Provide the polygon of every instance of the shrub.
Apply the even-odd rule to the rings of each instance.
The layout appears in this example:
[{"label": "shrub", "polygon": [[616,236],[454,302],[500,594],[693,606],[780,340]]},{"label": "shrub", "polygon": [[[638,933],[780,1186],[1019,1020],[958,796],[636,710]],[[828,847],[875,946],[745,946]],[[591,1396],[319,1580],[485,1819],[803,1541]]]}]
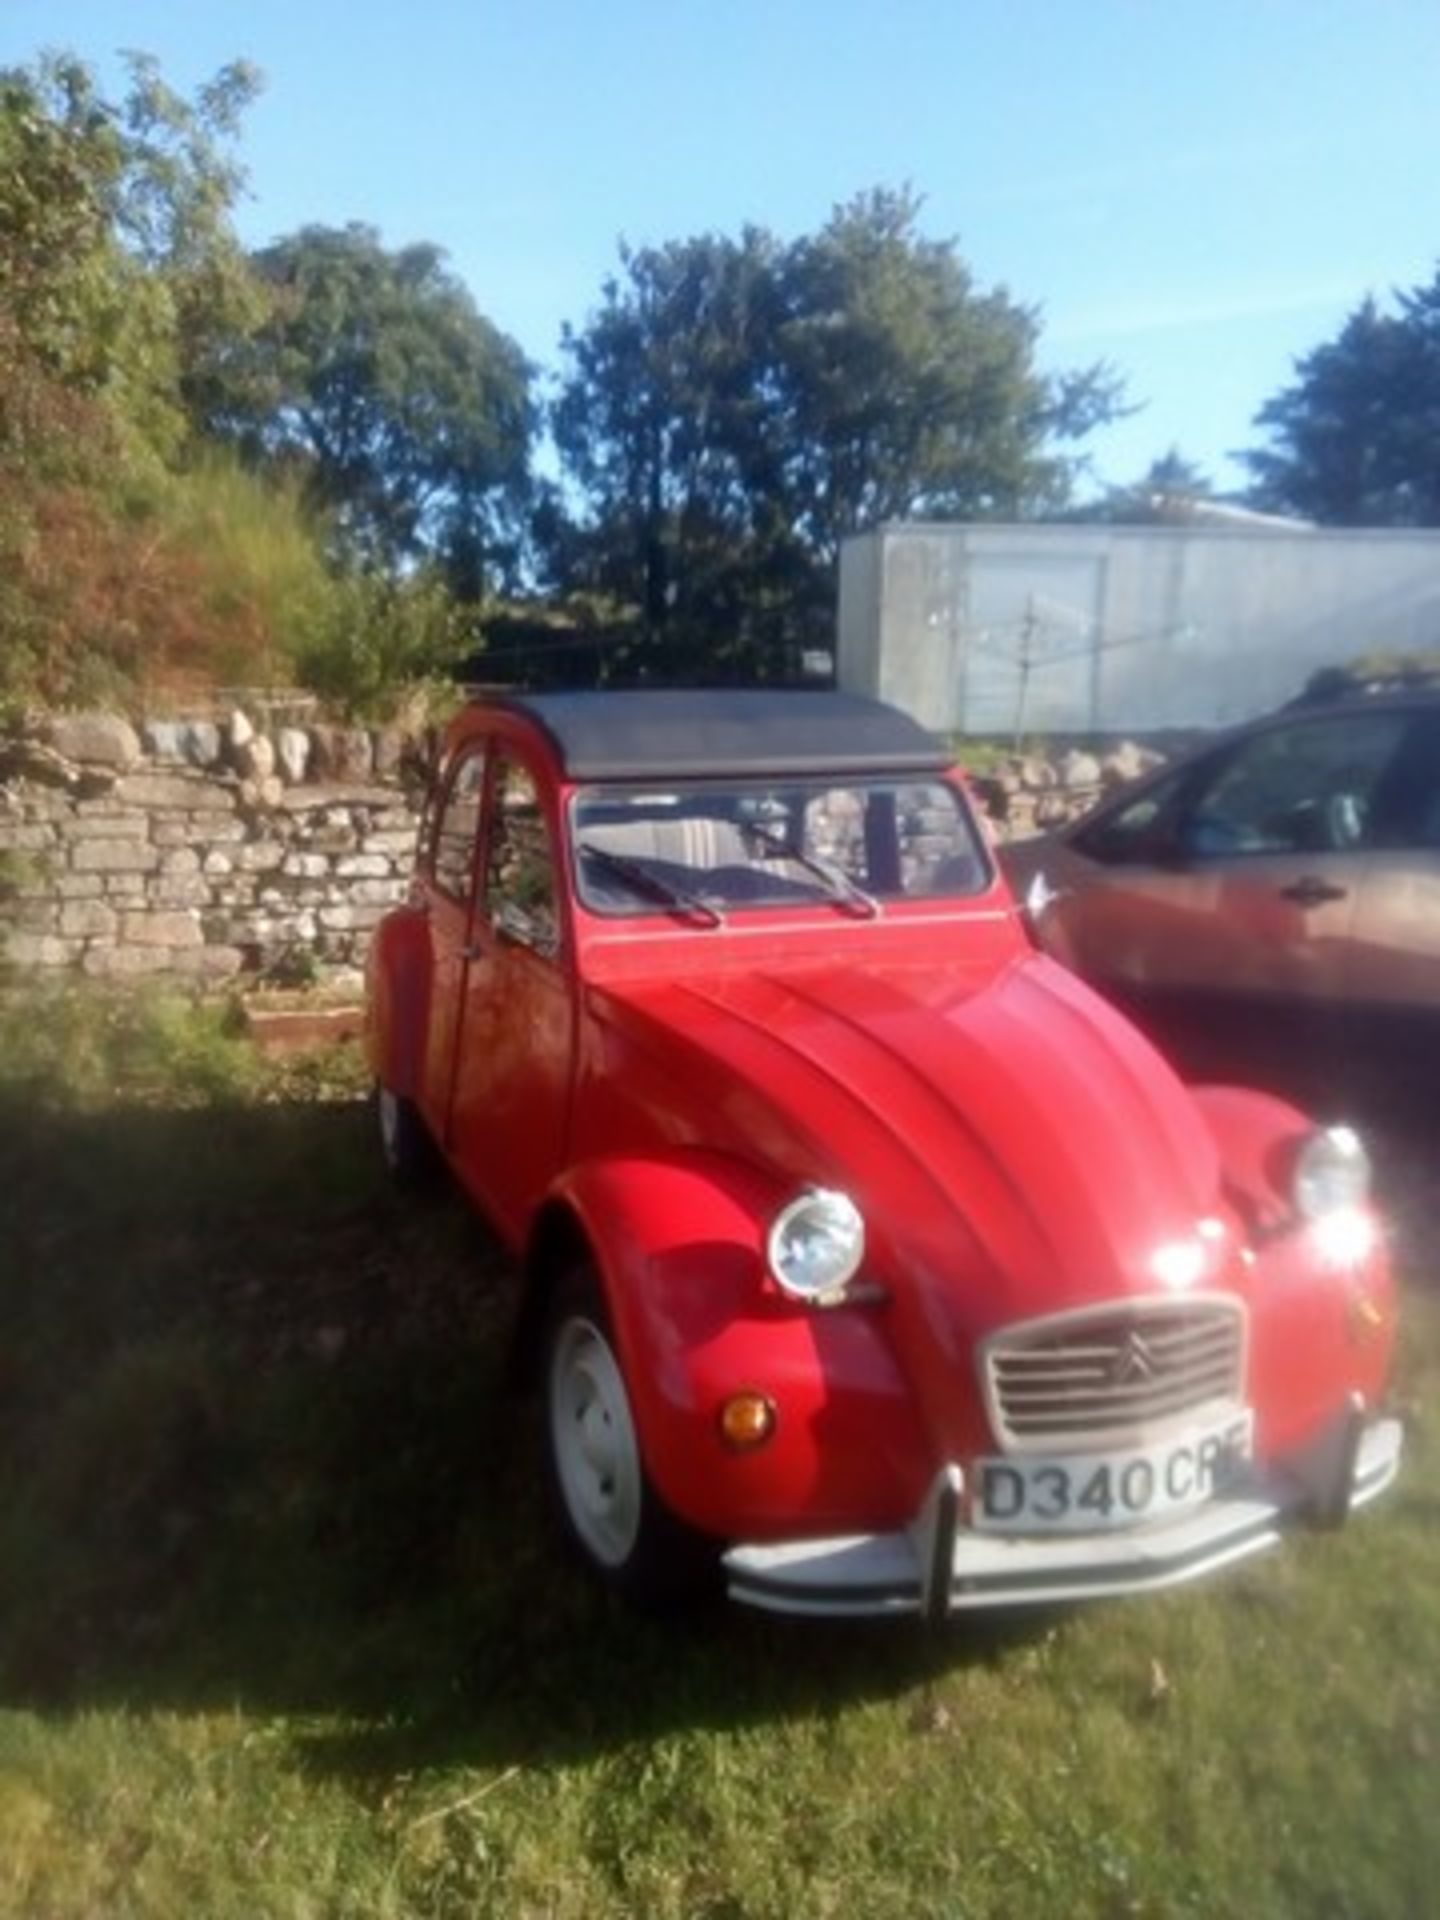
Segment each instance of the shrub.
[{"label": "shrub", "polygon": [[82,985],[16,987],[0,995],[0,1101],[15,1112],[62,1109],[91,1112],[112,1103],[121,1087],[131,1103],[194,1106],[254,1097],[259,1075],[257,1057],[224,1005],[199,1005],[170,990],[106,992],[87,982]]},{"label": "shrub", "polygon": [[377,722],[391,721],[417,701],[432,707],[455,694],[451,674],[456,664],[476,647],[472,617],[458,607],[439,580],[422,575],[395,583],[377,575],[353,574],[338,584],[330,615],[300,647],[293,663],[297,679],[348,718]]}]

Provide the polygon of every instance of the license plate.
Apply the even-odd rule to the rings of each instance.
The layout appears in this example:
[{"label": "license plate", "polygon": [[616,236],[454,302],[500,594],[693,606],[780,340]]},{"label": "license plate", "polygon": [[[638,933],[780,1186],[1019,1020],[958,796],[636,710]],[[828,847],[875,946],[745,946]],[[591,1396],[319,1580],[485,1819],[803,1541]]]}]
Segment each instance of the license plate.
[{"label": "license plate", "polygon": [[996,1532],[1028,1533],[1097,1531],[1130,1526],[1196,1507],[1224,1488],[1252,1453],[1253,1415],[1247,1411],[1215,1425],[1194,1430],[1153,1445],[1109,1453],[1069,1455],[1053,1459],[984,1457],[973,1464],[971,1522],[975,1528]]}]

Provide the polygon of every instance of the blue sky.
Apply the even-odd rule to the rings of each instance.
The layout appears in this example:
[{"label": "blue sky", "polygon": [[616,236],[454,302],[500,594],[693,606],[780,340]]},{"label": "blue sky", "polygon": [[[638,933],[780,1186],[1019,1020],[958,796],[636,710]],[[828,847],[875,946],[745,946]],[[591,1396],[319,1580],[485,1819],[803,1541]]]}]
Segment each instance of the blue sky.
[{"label": "blue sky", "polygon": [[1440,260],[1440,0],[828,0],[267,0],[0,0],[0,61],[26,61],[44,45],[75,49],[113,81],[117,47],[155,52],[171,82],[186,91],[236,54],[255,60],[268,79],[243,143],[252,194],[239,213],[243,235],[256,244],[308,222],[369,221],[390,245],[423,238],[444,246],[483,310],[543,366],[555,366],[561,322],[581,320],[615,261],[616,240],[656,241],[756,222],[787,236],[818,227],[833,204],[875,184],[911,184],[924,195],[927,232],[957,239],[976,278],[1042,310],[1044,365],[1112,361],[1143,411],[1093,442],[1100,477],[1123,482],[1173,443],[1223,485],[1240,479],[1226,452],[1256,443],[1252,414],[1290,375],[1293,358],[1332,334],[1361,296],[1430,281]]}]

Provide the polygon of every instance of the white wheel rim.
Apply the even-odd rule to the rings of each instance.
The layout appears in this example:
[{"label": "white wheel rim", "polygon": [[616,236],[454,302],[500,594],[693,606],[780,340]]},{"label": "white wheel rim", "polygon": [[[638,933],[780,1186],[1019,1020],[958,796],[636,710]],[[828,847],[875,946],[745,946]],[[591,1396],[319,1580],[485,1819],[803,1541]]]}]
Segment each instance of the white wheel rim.
[{"label": "white wheel rim", "polygon": [[560,1488],[568,1515],[584,1547],[602,1567],[621,1568],[635,1548],[641,1521],[642,1473],[635,1431],[621,1371],[605,1337],[591,1321],[576,1317],[565,1322],[556,1341],[550,1369],[549,1415],[553,1454]]},{"label": "white wheel rim", "polygon": [[382,1150],[387,1163],[393,1167],[397,1163],[400,1126],[400,1110],[398,1097],[388,1088],[381,1085],[378,1090],[377,1107]]}]

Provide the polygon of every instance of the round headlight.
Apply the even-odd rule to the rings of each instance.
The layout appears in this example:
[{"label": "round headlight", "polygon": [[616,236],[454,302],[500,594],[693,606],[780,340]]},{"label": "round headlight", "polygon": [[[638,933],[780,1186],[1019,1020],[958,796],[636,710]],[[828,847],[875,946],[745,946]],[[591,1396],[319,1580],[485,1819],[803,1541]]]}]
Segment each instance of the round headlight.
[{"label": "round headlight", "polygon": [[859,1211],[846,1194],[834,1190],[809,1189],[785,1206],[777,1215],[769,1233],[767,1252],[770,1269],[779,1285],[795,1297],[820,1302],[842,1291],[860,1267],[864,1252],[864,1224]]},{"label": "round headlight", "polygon": [[1371,1190],[1371,1162],[1360,1136],[1348,1126],[1336,1126],[1317,1131],[1303,1144],[1297,1159],[1294,1176],[1294,1200],[1299,1214],[1314,1221],[1339,1212],[1356,1211],[1368,1203]]}]

